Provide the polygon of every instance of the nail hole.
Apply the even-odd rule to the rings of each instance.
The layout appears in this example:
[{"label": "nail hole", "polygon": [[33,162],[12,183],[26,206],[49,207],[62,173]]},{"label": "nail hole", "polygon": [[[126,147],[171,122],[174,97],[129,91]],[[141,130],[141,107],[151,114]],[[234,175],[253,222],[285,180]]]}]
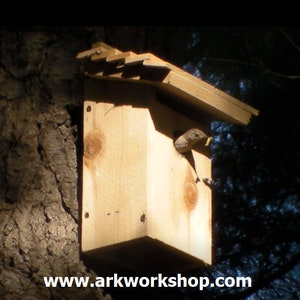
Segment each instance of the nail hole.
[{"label": "nail hole", "polygon": [[88,107],[87,105],[86,111],[89,112],[90,112],[92,108],[91,108],[90,104]]},{"label": "nail hole", "polygon": [[146,220],[146,216],[144,212],[140,217],[140,221],[144,223]]},{"label": "nail hole", "polygon": [[84,218],[89,218],[89,213],[87,211],[84,216],[86,217]]}]

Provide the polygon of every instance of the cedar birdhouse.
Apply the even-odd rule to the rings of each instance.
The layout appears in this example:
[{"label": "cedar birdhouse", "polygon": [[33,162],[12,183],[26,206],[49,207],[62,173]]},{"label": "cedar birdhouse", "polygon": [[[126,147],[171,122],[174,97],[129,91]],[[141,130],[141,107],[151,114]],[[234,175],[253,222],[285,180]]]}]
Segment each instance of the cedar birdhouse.
[{"label": "cedar birdhouse", "polygon": [[196,143],[192,150],[185,154],[178,153],[174,147],[174,138],[192,128],[198,128],[210,137],[210,123],[215,120],[247,125],[253,115],[259,115],[257,110],[175,66],[149,53],[137,54],[130,51],[124,53],[101,42],[93,45],[92,49],[79,53],[76,58],[84,59],[87,78],[85,83],[83,135],[84,152],[83,161],[81,245],[83,255],[91,264],[110,265],[115,272],[128,269],[140,272],[163,271],[170,272],[187,270],[212,262],[212,217],[211,188],[206,179],[211,179],[211,162],[208,141]]}]

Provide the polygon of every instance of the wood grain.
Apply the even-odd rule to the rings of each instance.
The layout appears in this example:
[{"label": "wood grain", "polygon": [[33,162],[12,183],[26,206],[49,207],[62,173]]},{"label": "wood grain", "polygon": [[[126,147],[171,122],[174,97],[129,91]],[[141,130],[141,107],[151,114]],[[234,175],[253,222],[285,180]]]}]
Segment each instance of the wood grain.
[{"label": "wood grain", "polygon": [[[122,94],[125,99],[128,95],[127,101],[116,97],[114,89],[109,88],[110,83],[106,83],[105,93],[102,85],[99,94],[105,102],[85,101],[84,108],[84,146],[83,169],[82,242],[82,250],[86,251],[131,240],[142,237],[150,237],[189,254],[207,263],[211,263],[211,189],[201,181],[196,183],[197,175],[193,167],[187,159],[176,151],[173,145],[173,136],[175,131],[202,126],[196,123],[157,101],[151,90],[136,89],[134,97],[124,91],[133,91],[122,84],[118,93]],[[197,150],[192,152],[199,178],[211,178],[211,160],[207,154]],[[130,97],[134,105],[130,105]]]}]

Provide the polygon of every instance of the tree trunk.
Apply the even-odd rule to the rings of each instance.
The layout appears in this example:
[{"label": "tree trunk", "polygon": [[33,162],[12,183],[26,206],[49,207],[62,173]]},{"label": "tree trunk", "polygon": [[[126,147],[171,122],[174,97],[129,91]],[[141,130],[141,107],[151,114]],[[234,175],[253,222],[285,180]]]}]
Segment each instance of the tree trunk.
[{"label": "tree trunk", "polygon": [[158,31],[153,29],[115,27],[111,28],[95,27],[61,28],[48,27],[9,28],[1,27],[0,32],[0,139],[0,241],[0,299],[7,299],[105,299],[110,295],[104,296],[102,290],[94,288],[47,288],[44,283],[43,276],[96,276],[95,272],[87,270],[80,258],[80,244],[79,237],[80,221],[78,209],[80,198],[77,191],[81,184],[78,179],[80,172],[78,161],[82,156],[79,137],[81,133],[81,109],[83,102],[83,80],[80,61],[75,60],[76,54],[91,47],[92,42],[101,41],[110,42],[117,47],[129,47],[134,51],[152,46],[156,49],[162,49],[162,32],[158,42],[154,43],[153,33]]},{"label": "tree trunk", "polygon": [[78,124],[73,123],[72,116],[73,108],[80,107],[82,99],[82,81],[80,75],[80,64],[75,60],[76,53],[90,46],[89,38],[83,39],[79,36],[91,36],[91,32],[81,27],[77,30],[37,28],[1,28],[0,77],[0,134],[1,138],[0,149],[1,157],[0,180],[1,184],[0,201],[0,299],[73,299],[77,297],[83,299],[89,295],[92,299],[103,299],[102,291],[94,288],[45,288],[43,276],[96,276],[87,270],[80,259],[78,232],[79,225],[77,187],[77,172]]}]

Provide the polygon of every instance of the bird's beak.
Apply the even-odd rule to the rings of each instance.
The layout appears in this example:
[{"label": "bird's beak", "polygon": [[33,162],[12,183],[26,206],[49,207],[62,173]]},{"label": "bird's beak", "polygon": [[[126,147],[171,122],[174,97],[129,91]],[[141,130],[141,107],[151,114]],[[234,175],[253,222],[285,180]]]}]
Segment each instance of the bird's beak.
[{"label": "bird's beak", "polygon": [[212,138],[213,137],[208,137],[207,142],[206,140],[205,146],[209,146],[211,142]]}]

